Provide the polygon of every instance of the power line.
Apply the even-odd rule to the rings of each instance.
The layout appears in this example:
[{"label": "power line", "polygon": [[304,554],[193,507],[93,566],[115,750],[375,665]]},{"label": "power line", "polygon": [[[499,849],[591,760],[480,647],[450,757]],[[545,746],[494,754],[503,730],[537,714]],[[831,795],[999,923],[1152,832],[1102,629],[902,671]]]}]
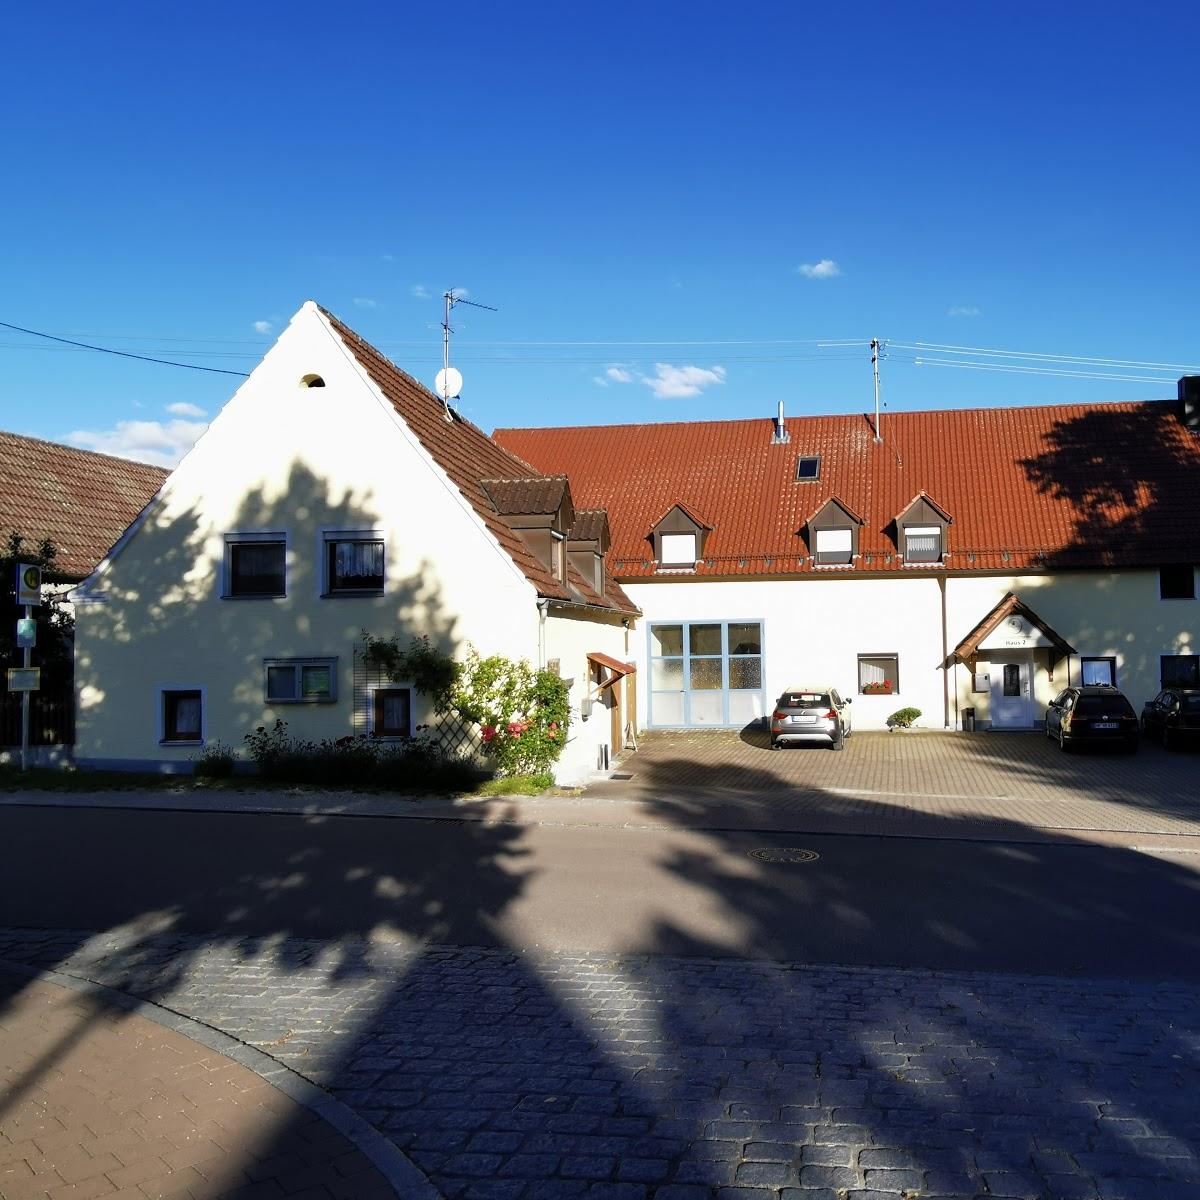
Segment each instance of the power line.
[{"label": "power line", "polygon": [[950,367],[1005,373],[1015,373],[1083,379],[1162,384],[1167,381],[1157,377],[1147,377],[1123,374],[1063,370],[1046,367],[1035,367],[1012,364],[986,363],[949,359],[914,358],[909,360],[917,366]]},{"label": "power line", "polygon": [[1021,352],[984,348],[922,342],[906,342],[892,341],[893,345],[905,349],[941,353],[971,353],[1004,358],[1048,361],[1114,367],[1124,367],[1172,371],[1176,370],[1195,371],[1200,370],[1195,364],[1168,363],[1030,352]]},{"label": "power line", "polygon": [[85,350],[159,364],[211,373],[216,373],[246,377],[248,373],[187,363],[183,363],[80,342],[21,327],[0,320],[0,327]]}]

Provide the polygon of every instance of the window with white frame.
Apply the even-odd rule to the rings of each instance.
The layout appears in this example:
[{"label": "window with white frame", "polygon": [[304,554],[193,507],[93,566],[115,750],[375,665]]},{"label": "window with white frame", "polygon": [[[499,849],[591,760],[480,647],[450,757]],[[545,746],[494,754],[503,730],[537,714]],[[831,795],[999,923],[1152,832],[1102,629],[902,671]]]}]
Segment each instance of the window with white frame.
[{"label": "window with white frame", "polygon": [[877,694],[898,694],[898,656],[894,654],[870,654],[858,656],[859,693],[864,695]]},{"label": "window with white frame", "polygon": [[696,533],[661,533],[661,564],[669,566],[693,566],[697,560],[697,542]]},{"label": "window with white frame", "polygon": [[384,589],[385,571],[385,548],[383,535],[377,531],[341,531],[324,533],[325,553],[325,595],[382,593]]},{"label": "window with white frame", "polygon": [[299,658],[295,659],[269,659],[264,661],[265,683],[265,698],[269,704],[292,703],[328,703],[336,700],[336,658]]},{"label": "window with white frame", "polygon": [[904,562],[941,562],[943,555],[943,531],[939,525],[929,526],[904,526]]},{"label": "window with white frame", "polygon": [[1115,687],[1117,683],[1116,658],[1111,656],[1101,657],[1081,657],[1080,664],[1080,677],[1082,686],[1095,686],[1106,685]]},{"label": "window with white frame", "polygon": [[815,531],[815,556],[818,565],[844,565],[851,563],[853,548],[853,530],[849,528],[822,528]]},{"label": "window with white frame", "polygon": [[202,694],[199,689],[165,689],[160,693],[161,715],[161,743],[194,744],[203,742],[203,707]]},{"label": "window with white frame", "polygon": [[286,596],[286,535],[279,532],[228,533],[225,538],[225,583],[223,595],[227,598],[275,598]]}]

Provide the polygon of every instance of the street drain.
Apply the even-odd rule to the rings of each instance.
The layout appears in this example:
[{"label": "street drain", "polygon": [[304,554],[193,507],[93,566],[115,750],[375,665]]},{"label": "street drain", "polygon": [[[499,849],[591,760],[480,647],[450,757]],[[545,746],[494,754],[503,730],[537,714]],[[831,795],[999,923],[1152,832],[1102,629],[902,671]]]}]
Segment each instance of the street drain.
[{"label": "street drain", "polygon": [[613,780],[618,780],[625,781],[632,780],[635,776],[631,773],[614,773],[609,777]]},{"label": "street drain", "polygon": [[759,861],[774,864],[804,864],[813,862],[819,859],[819,853],[810,850],[799,848],[764,848],[748,851],[750,857]]}]

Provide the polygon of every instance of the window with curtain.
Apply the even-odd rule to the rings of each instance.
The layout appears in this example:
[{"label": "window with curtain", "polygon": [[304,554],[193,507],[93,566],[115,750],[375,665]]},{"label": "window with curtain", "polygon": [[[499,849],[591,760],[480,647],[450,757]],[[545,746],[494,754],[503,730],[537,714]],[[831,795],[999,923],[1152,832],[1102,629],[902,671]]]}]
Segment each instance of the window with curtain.
[{"label": "window with curtain", "polygon": [[1081,659],[1081,685],[1086,686],[1092,686],[1103,685],[1116,686],[1116,659],[1112,657],[1086,657]]},{"label": "window with curtain", "polygon": [[371,732],[378,738],[411,737],[411,705],[412,693],[410,688],[378,688],[373,693],[371,711]]},{"label": "window with curtain", "polygon": [[162,692],[163,719],[162,726],[162,742],[194,743],[202,741],[202,698],[200,690],[172,690]]},{"label": "window with curtain", "polygon": [[352,592],[382,592],[384,588],[384,543],[382,538],[343,538],[327,539],[327,593]]},{"label": "window with curtain", "polygon": [[894,694],[898,692],[898,655],[859,655],[858,660],[859,688],[860,694]]},{"label": "window with curtain", "polygon": [[905,540],[904,558],[906,562],[940,562],[943,556],[942,543],[942,529],[938,526],[906,526],[904,532]]},{"label": "window with curtain", "polygon": [[227,582],[226,595],[230,597],[281,597],[286,593],[286,576],[285,567],[286,545],[283,539],[256,539],[230,540],[227,544]]}]

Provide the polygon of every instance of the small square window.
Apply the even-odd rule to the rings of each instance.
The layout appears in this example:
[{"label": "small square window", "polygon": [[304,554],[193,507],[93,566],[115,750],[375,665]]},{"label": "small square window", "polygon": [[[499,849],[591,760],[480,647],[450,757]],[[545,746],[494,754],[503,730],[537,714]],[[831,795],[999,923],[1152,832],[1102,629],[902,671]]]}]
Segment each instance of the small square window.
[{"label": "small square window", "polygon": [[326,577],[328,594],[362,593],[366,592],[381,593],[384,589],[384,541],[381,537],[367,536],[338,535],[326,538]]},{"label": "small square window", "polygon": [[1084,657],[1080,659],[1081,667],[1080,677],[1082,686],[1100,686],[1105,685],[1115,687],[1117,679],[1116,670],[1116,657]]},{"label": "small square window", "polygon": [[265,700],[270,704],[289,703],[328,703],[336,701],[336,658],[320,659],[266,660],[265,665]]},{"label": "small square window", "polygon": [[898,656],[893,654],[858,655],[859,693],[864,695],[881,694],[888,695],[898,693]]},{"label": "small square window", "polygon": [[371,714],[371,732],[377,737],[386,738],[411,737],[411,727],[412,693],[410,688],[378,688],[373,692]]},{"label": "small square window", "polygon": [[661,565],[692,566],[697,561],[696,546],[697,541],[695,533],[662,533],[661,538]]},{"label": "small square window", "polygon": [[166,690],[162,692],[162,743],[200,743],[203,739],[202,693],[197,690]]},{"label": "small square window", "polygon": [[286,593],[286,542],[280,535],[250,538],[232,537],[227,540],[227,583],[225,595],[229,597],[283,597]]},{"label": "small square window", "polygon": [[853,547],[853,530],[849,528],[825,528],[816,530],[815,541],[816,561],[818,565],[826,564],[831,565],[848,564],[852,561]]},{"label": "small square window", "polygon": [[1163,566],[1159,568],[1160,599],[1194,599],[1196,594],[1195,585],[1195,572],[1192,564]]},{"label": "small square window", "polygon": [[795,480],[804,482],[818,480],[820,476],[820,456],[799,456],[797,462]]},{"label": "small square window", "polygon": [[943,532],[940,526],[904,526],[904,562],[941,562],[943,555]]}]

